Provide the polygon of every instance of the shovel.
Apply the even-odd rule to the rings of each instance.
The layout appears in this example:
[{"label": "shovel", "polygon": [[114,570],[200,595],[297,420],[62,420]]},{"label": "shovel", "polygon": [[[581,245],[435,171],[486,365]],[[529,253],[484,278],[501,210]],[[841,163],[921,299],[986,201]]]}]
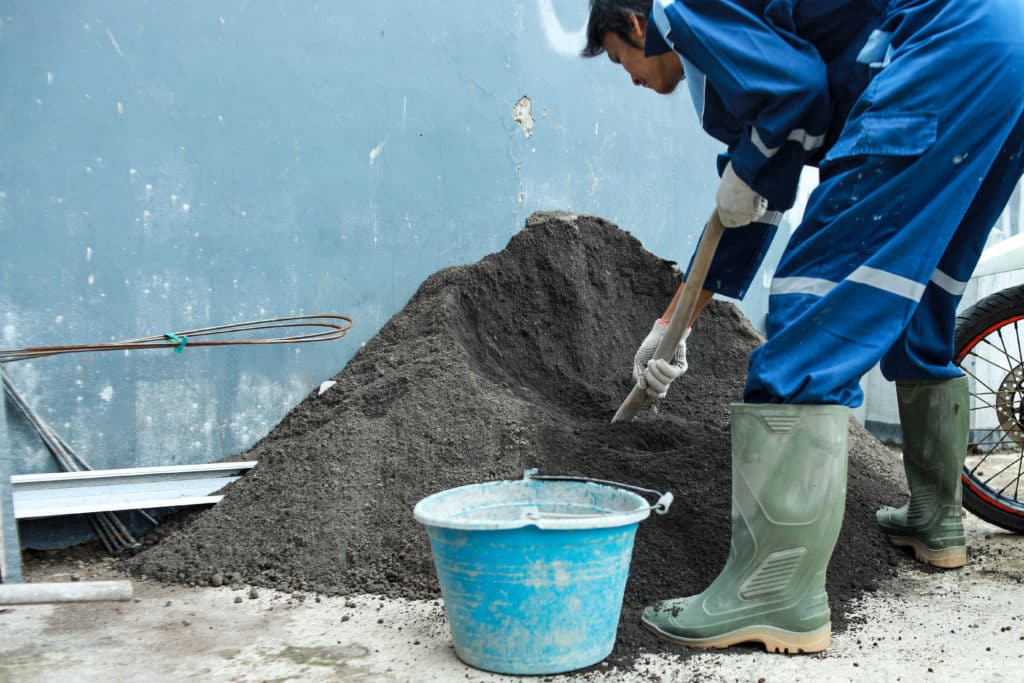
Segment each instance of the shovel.
[{"label": "shovel", "polygon": [[[724,230],[716,210],[712,214],[700,240],[694,260],[687,277],[679,300],[666,330],[654,352],[653,359],[669,360],[673,355],[685,330],[689,325],[716,249]],[[612,423],[632,420],[649,399],[645,389],[635,385],[612,419]]]}]

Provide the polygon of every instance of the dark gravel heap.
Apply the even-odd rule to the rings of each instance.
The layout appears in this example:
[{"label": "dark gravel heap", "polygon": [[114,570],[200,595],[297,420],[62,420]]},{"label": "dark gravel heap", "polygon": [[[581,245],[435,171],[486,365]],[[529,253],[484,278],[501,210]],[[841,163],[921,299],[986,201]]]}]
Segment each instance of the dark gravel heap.
[{"label": "dark gravel heap", "polygon": [[[520,477],[524,468],[536,466],[548,474],[577,474],[673,491],[676,501],[669,516],[653,516],[639,526],[614,663],[627,664],[639,653],[670,648],[639,628],[639,611],[650,601],[699,592],[717,575],[728,553],[730,538],[730,456],[728,404],[741,398],[748,354],[762,340],[734,305],[713,300],[689,337],[689,372],[676,382],[656,417],[648,412],[630,424],[609,424],[632,384],[628,369],[638,344],[673,293],[680,276],[672,263],[649,254],[634,237],[598,217],[538,212],[504,249],[470,266],[446,268],[427,279],[409,303],[333,378],[338,383],[323,395],[311,394],[242,458],[260,460],[257,468],[228,489],[225,498],[131,560],[132,572],[170,581],[204,585],[222,579],[287,590],[314,590],[329,594],[367,592],[414,599],[439,596],[426,531],[411,518],[414,503],[432,493],[463,484]],[[901,498],[893,457],[871,436],[851,420],[851,456],[846,519],[827,579],[836,630],[846,627],[845,607],[892,574],[893,555],[874,525],[874,508]]]}]

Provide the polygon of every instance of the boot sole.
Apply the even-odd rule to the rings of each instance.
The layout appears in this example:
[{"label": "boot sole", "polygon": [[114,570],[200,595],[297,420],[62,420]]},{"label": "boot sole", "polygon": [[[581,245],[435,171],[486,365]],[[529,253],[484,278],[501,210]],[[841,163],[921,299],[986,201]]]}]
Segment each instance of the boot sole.
[{"label": "boot sole", "polygon": [[919,561],[936,567],[949,569],[962,567],[967,564],[966,547],[958,547],[936,550],[930,549],[917,539],[911,537],[889,536],[890,543],[895,546],[913,548],[915,558]]},{"label": "boot sole", "polygon": [[671,641],[693,647],[722,649],[742,643],[759,642],[764,646],[767,652],[791,654],[813,653],[823,651],[830,645],[832,624],[828,623],[816,630],[804,633],[790,631],[762,625],[743,628],[711,638],[698,639],[681,637],[667,632],[642,619],[643,625],[658,636]]}]

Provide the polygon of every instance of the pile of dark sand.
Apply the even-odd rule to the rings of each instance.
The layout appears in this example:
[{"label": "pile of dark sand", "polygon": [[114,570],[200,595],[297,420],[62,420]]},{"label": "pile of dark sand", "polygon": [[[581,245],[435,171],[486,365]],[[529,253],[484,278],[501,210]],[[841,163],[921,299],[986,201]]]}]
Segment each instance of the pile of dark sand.
[{"label": "pile of dark sand", "polygon": [[[433,598],[439,595],[426,532],[411,516],[413,505],[427,495],[462,484],[520,478],[525,467],[539,467],[542,473],[583,475],[672,491],[676,500],[668,516],[653,516],[639,526],[614,661],[628,664],[638,652],[669,649],[639,627],[639,610],[650,601],[699,592],[717,575],[730,545],[730,449],[728,404],[741,398],[748,354],[762,340],[734,305],[713,301],[697,322],[689,341],[689,372],[676,382],[657,416],[647,413],[631,423],[610,425],[610,419],[631,388],[630,365],[636,347],[675,290],[679,276],[672,263],[653,256],[632,236],[598,217],[538,212],[503,250],[469,266],[448,268],[428,278],[410,302],[334,378],[338,383],[320,397],[313,392],[243,458],[260,460],[254,471],[230,487],[222,501],[132,560],[133,573],[202,586],[219,578],[285,590],[314,590],[329,594],[367,592],[407,598]],[[876,505],[900,498],[892,458],[875,439],[851,420],[851,457],[846,518],[827,578],[835,629],[845,628],[848,603],[892,574],[893,557],[873,522]]]}]

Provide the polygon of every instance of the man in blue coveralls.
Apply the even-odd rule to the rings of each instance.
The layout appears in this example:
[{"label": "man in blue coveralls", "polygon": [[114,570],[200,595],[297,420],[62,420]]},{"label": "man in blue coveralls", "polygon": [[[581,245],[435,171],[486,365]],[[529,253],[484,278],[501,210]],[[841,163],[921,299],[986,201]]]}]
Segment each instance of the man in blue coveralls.
[{"label": "man in blue coveralls", "polygon": [[[703,303],[715,292],[741,299],[765,255],[782,213],[793,205],[802,165],[817,165],[821,178],[774,274],[770,292],[766,342],[751,354],[743,404],[731,405],[733,478],[731,551],[720,575],[699,595],[665,601],[644,610],[643,623],[660,636],[693,646],[724,647],[743,642],[762,642],[768,651],[813,652],[827,648],[832,630],[824,576],[842,521],[845,502],[848,410],[862,402],[859,380],[876,362],[897,388],[910,503],[877,511],[878,524],[893,543],[911,547],[919,561],[945,568],[966,564],[959,481],[967,442],[969,401],[966,379],[951,361],[956,308],[986,240],[1024,169],[1024,3],[1016,0],[592,0],[585,57],[604,53],[628,72],[634,83],[667,95],[686,79],[703,129],[729,147],[718,159],[717,213],[727,229],[709,271]],[[685,337],[671,362],[650,360],[666,325],[658,321],[635,356],[633,377],[653,398],[663,397],[673,379],[686,370]]]}]

